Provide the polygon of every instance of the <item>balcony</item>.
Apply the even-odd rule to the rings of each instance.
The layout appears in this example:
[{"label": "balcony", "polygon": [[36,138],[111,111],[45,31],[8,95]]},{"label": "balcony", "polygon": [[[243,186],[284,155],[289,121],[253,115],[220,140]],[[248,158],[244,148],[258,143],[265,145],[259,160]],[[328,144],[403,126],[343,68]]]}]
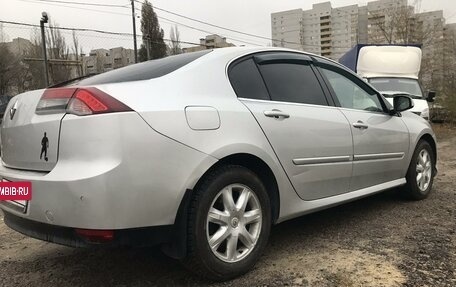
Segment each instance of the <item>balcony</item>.
[{"label": "balcony", "polygon": [[331,36],[331,30],[322,31],[324,30],[322,30],[320,34],[321,38],[325,38]]},{"label": "balcony", "polygon": [[327,41],[323,42],[321,42],[321,46],[322,50],[324,48],[330,48],[332,45],[330,41],[329,42]]},{"label": "balcony", "polygon": [[331,55],[331,52],[321,52],[321,56],[328,57],[332,56]]},{"label": "balcony", "polygon": [[320,23],[329,23],[331,20],[329,14],[328,16],[324,16],[320,17]]}]

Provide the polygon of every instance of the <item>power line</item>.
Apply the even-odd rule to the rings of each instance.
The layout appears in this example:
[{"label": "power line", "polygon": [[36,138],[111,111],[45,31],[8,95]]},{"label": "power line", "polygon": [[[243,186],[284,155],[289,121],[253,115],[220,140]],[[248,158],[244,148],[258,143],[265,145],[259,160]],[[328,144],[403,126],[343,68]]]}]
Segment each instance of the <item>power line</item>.
[{"label": "power line", "polygon": [[[61,3],[65,4],[90,6],[101,7],[126,8],[129,8],[124,5],[109,4],[97,3],[79,2],[73,1],[48,0],[22,0],[20,1],[30,2],[32,1],[37,2]],[[233,32],[248,35],[246,36],[261,37],[252,34],[246,33],[232,29],[226,28],[213,24],[195,19],[173,12],[165,9],[153,6],[158,10],[171,14],[190,20],[194,21],[211,26]],[[189,28],[195,28],[175,21],[177,25],[178,24],[185,26]],[[112,12],[97,10],[92,9],[92,11],[109,13],[113,13]],[[76,8],[78,7],[74,7],[61,5],[57,5],[63,7]],[[140,1],[136,0],[134,1],[138,3],[143,4],[145,3]],[[206,33],[213,33],[208,31],[199,30]],[[263,39],[272,40],[266,37],[262,37]],[[119,13],[122,15],[126,15],[128,14]],[[167,19],[171,22],[172,20]],[[161,17],[165,19],[167,18]],[[245,42],[251,44],[251,43]]]},{"label": "power line", "polygon": [[[156,9],[180,17],[203,24],[228,31],[245,35],[251,37],[259,38],[265,40],[276,42],[283,44],[289,44],[298,45],[302,47],[321,47],[321,45],[315,44],[309,44],[287,41],[280,39],[276,39],[258,35],[252,34],[229,28],[217,25],[190,17],[165,9],[156,6],[152,6]],[[31,1],[40,2],[61,3],[79,5],[84,5],[106,7],[125,8],[129,8],[121,5],[109,4],[96,3],[78,2],[69,1],[53,0],[21,0],[19,1],[33,2]],[[166,20],[175,24],[191,29],[206,33],[213,34],[217,34],[210,31],[205,30],[192,26],[185,24],[157,15],[157,18]],[[105,13],[114,14],[126,15],[131,16],[128,14],[118,13],[85,8],[66,6],[56,4],[52,4],[64,7],[88,10]],[[226,35],[222,35],[229,39],[231,39],[242,43],[259,46],[259,44],[254,43],[243,40]],[[332,48],[348,49],[351,47],[342,47],[332,46]],[[143,4],[145,3],[138,0],[133,0],[138,3]],[[141,11],[142,9],[136,8],[137,11]]]},{"label": "power line", "polygon": [[[51,0],[20,0],[18,1],[33,3],[37,4],[40,3],[47,5],[61,7],[76,9],[88,11],[92,11],[100,13],[111,14],[128,16],[132,16],[129,14],[117,12],[100,10],[88,8],[77,7],[65,5],[54,3],[45,3]],[[129,8],[127,7],[122,7],[125,8]],[[92,3],[87,3],[90,4]]]},{"label": "power line", "polygon": [[[273,39],[266,37],[248,33],[233,29],[224,27],[214,24],[204,21],[193,18],[165,9],[158,7],[154,5],[154,9],[168,13],[185,19],[193,21],[210,26],[221,29],[249,36],[263,39],[268,40],[273,40]],[[138,0],[133,0],[138,3],[144,4],[145,3]]]},{"label": "power line", "polygon": [[[108,14],[112,14],[130,16],[130,14],[114,12],[112,11],[106,11],[88,8],[75,7],[59,4],[62,3],[67,4],[95,6],[103,7],[124,8],[130,8],[125,6],[120,5],[108,4],[97,3],[77,2],[68,1],[52,0],[18,0],[20,1],[34,3],[42,2],[48,5],[62,7],[77,9],[91,11]],[[162,19],[180,26],[184,27],[198,31],[211,34],[216,34],[216,33],[185,24],[157,15],[157,18]],[[246,44],[257,46],[263,46],[264,44],[253,43],[249,41],[225,35],[221,35],[229,39],[230,39]],[[135,8],[136,11],[142,11],[138,8]],[[136,1],[135,2],[143,4],[142,2]]]},{"label": "power line", "polygon": [[[91,11],[108,14],[114,14],[118,15],[131,16],[130,14],[99,10],[95,9],[87,8],[76,7],[59,4],[59,3],[63,3],[81,5],[89,4],[92,6],[100,6],[104,7],[105,4],[96,3],[76,2],[65,1],[51,0],[18,0],[20,1],[34,3],[39,4],[37,3],[41,2],[47,5],[62,7],[77,9]],[[216,33],[201,29],[188,25],[157,15],[157,18],[162,19],[180,26],[195,30],[206,33],[212,34],[216,34]],[[237,38],[224,35],[228,38],[242,43],[247,44],[258,46],[263,46],[263,44],[259,44],[250,42]],[[125,8],[129,9],[129,7],[118,5],[109,7]],[[135,8],[136,11],[142,11],[139,8]]]},{"label": "power line", "polygon": [[[240,34],[252,37],[259,38],[264,40],[280,42],[299,45],[303,45],[302,43],[283,41],[279,41],[278,39],[274,39],[267,37],[248,33],[233,29],[224,27],[204,21],[200,20],[190,17],[165,9],[158,7],[154,5],[153,8],[176,16],[181,17],[185,19],[193,21],[210,26],[220,29]],[[138,0],[133,0],[138,3],[144,4],[145,3]]]},{"label": "power line", "polygon": [[[134,35],[130,33],[115,32],[100,30],[93,29],[79,28],[59,27],[57,26],[51,26],[48,28],[53,29],[70,31],[91,32],[100,33],[110,35],[124,36],[128,36],[132,37]],[[17,25],[32,27],[40,27],[39,25],[26,23],[16,22],[10,21],[0,20],[0,23],[6,24]],[[195,45],[202,46],[208,46],[198,43],[178,40],[179,43]],[[173,40],[164,38],[163,40],[168,42]],[[137,37],[143,37],[143,35],[137,35]]]},{"label": "power line", "polygon": [[[290,44],[292,44],[304,46],[315,46],[320,47],[319,45],[305,44],[296,42],[286,41],[282,41],[280,40],[258,35],[245,32],[225,27],[214,24],[183,15],[169,10],[158,7],[154,5],[153,8],[182,18],[193,21],[210,26],[220,29],[236,33],[242,34],[248,36],[262,39],[272,41]],[[144,4],[145,3],[138,0],[133,0],[138,3]]]},{"label": "power line", "polygon": [[[216,33],[198,28],[185,24],[169,19],[168,18],[157,15],[157,18],[165,20],[175,24],[179,26],[181,26],[198,31],[210,34],[216,34]],[[223,36],[232,40],[233,40],[247,44],[258,46],[262,46],[259,44],[250,42],[236,38],[230,36],[222,35]]]},{"label": "power line", "polygon": [[100,3],[96,3],[78,2],[68,1],[50,0],[36,0],[34,1],[43,2],[59,3],[68,4],[79,5],[90,6],[105,7],[109,7],[124,8],[129,4],[125,5],[107,4]]}]

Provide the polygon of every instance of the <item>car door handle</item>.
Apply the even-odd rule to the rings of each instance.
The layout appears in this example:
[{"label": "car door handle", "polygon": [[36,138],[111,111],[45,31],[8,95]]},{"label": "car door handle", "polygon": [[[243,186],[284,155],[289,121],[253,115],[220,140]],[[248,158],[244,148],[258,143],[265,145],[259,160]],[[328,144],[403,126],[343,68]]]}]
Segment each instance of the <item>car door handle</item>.
[{"label": "car door handle", "polygon": [[276,109],[272,109],[274,110],[270,110],[264,111],[264,115],[267,117],[272,117],[277,119],[282,118],[289,118],[290,116],[290,115],[286,113]]},{"label": "car door handle", "polygon": [[362,129],[367,129],[368,127],[368,125],[361,121],[357,121],[359,122],[353,123],[353,127],[355,128]]}]

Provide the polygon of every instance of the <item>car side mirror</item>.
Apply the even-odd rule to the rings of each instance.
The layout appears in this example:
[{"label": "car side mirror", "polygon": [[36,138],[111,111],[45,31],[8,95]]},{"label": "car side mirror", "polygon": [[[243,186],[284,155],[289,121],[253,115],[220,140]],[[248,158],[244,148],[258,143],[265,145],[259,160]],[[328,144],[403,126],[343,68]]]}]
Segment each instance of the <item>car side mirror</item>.
[{"label": "car side mirror", "polygon": [[429,102],[434,102],[434,99],[436,95],[436,92],[431,90],[432,91],[428,91],[426,98],[426,101]]},{"label": "car side mirror", "polygon": [[414,106],[413,100],[410,97],[402,95],[398,95],[393,98],[393,112],[400,112],[413,108]]}]

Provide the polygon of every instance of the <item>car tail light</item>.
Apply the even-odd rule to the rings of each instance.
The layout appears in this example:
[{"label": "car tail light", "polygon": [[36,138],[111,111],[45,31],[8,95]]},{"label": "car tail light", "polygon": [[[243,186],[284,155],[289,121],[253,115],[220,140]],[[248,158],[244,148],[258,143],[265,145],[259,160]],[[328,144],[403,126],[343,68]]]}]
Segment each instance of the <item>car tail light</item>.
[{"label": "car tail light", "polygon": [[60,113],[64,112],[81,116],[86,115],[100,114],[118,112],[132,111],[132,109],[109,95],[93,87],[86,87],[82,88],[53,88],[45,90],[45,91],[38,104],[36,110],[36,114],[43,114]]},{"label": "car tail light", "polygon": [[76,232],[79,236],[92,243],[104,243],[112,241],[114,238],[114,231],[112,230],[103,230],[83,229],[75,229]]},{"label": "car tail light", "polygon": [[69,101],[77,89],[75,88],[55,88],[53,89],[46,89],[43,94],[36,108],[36,114],[43,114],[64,113]]}]

